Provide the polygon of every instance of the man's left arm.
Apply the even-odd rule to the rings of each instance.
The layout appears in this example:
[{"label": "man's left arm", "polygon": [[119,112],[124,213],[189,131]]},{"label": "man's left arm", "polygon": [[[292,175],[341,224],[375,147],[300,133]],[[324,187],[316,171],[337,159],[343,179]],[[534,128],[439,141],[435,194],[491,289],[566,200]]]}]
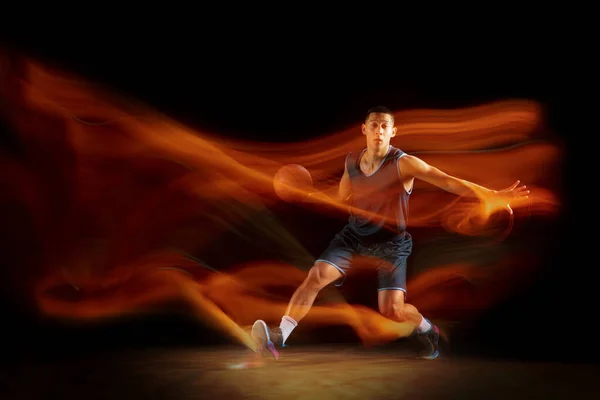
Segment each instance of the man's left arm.
[{"label": "man's left arm", "polygon": [[509,202],[520,199],[526,199],[530,192],[525,185],[519,186],[520,181],[517,181],[507,188],[500,190],[493,190],[466,180],[455,177],[450,175],[414,156],[406,155],[398,160],[399,166],[404,176],[411,177],[418,179],[460,196],[477,197],[486,202],[497,203],[502,203],[501,207],[507,209],[512,215],[512,210]]}]

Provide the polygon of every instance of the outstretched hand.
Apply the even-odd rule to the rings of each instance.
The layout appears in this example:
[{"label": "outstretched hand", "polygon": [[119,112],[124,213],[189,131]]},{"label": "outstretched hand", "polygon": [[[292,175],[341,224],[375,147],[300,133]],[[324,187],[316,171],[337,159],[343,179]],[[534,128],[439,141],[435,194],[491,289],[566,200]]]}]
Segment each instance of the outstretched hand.
[{"label": "outstretched hand", "polygon": [[511,216],[514,212],[510,206],[511,202],[527,199],[530,191],[525,185],[519,186],[521,180],[518,180],[510,186],[504,189],[496,191],[495,193],[503,204],[503,208],[507,209],[507,210]]}]

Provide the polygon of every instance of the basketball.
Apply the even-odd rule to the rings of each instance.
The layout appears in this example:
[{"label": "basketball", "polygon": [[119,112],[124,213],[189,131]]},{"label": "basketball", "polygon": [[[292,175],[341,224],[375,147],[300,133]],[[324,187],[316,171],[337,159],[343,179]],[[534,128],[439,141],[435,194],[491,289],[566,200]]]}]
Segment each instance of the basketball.
[{"label": "basketball", "polygon": [[273,184],[276,195],[281,199],[287,202],[292,202],[303,201],[306,197],[313,189],[313,183],[312,178],[308,170],[303,166],[296,164],[289,164],[280,168],[275,175]]}]

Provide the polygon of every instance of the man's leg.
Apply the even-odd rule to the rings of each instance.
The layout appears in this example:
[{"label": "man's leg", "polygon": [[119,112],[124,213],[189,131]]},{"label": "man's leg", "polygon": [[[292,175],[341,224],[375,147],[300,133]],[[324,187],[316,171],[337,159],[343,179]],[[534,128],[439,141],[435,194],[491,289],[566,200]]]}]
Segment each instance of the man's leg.
[{"label": "man's leg", "polygon": [[282,347],[290,334],[300,321],[306,316],[313,304],[318,293],[326,286],[337,281],[336,286],[341,286],[348,270],[351,266],[356,245],[355,240],[343,230],[333,238],[328,247],[316,261],[303,282],[296,290],[291,299],[279,326],[275,328],[269,328],[264,321],[258,320],[253,324],[252,334],[261,349],[268,349],[276,359],[279,357],[278,348]]},{"label": "man's leg", "polygon": [[270,351],[277,360],[279,356],[278,349],[283,346],[288,337],[296,326],[306,315],[312,306],[319,292],[326,286],[342,278],[343,274],[340,269],[330,263],[323,261],[317,261],[309,271],[307,276],[300,286],[296,290],[291,298],[283,318],[279,327],[271,328],[262,320],[257,320],[252,327],[252,335],[259,344],[260,350],[266,349]]},{"label": "man's leg", "polygon": [[421,324],[423,317],[417,309],[412,305],[405,302],[405,292],[399,289],[395,290],[394,289],[382,290],[378,290],[378,306],[381,314],[388,318],[398,322],[411,322],[417,327]]},{"label": "man's leg", "polygon": [[343,277],[342,272],[331,264],[324,261],[317,261],[313,267],[309,271],[308,275],[300,286],[296,290],[291,298],[285,313],[285,315],[291,317],[297,322],[304,318],[312,306],[317,295],[323,288]]},{"label": "man's leg", "polygon": [[398,322],[412,322],[416,327],[420,340],[426,347],[426,351],[422,354],[422,358],[431,359],[437,358],[439,354],[438,348],[439,334],[439,329],[421,314],[416,307],[405,302],[406,298],[406,282],[407,260],[412,250],[412,238],[406,231],[399,239],[379,245],[374,254],[382,260],[378,267],[378,301],[379,311],[388,318]]},{"label": "man's leg", "polygon": [[398,322],[410,322],[415,324],[419,339],[425,346],[426,348],[421,357],[427,359],[436,359],[439,355],[438,345],[439,339],[439,328],[433,324],[419,312],[417,308],[411,304],[405,303],[405,292],[401,290],[380,290],[378,293],[378,303],[380,312],[386,317]]}]

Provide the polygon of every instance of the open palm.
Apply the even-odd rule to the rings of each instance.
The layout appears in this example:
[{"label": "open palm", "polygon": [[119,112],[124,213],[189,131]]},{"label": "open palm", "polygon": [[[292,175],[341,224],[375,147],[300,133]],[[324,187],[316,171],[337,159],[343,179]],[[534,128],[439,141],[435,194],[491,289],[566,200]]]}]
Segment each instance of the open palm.
[{"label": "open palm", "polygon": [[499,201],[503,204],[502,207],[506,209],[512,216],[513,212],[510,203],[515,201],[527,199],[530,191],[525,185],[519,186],[521,180],[518,180],[510,186],[504,189],[496,191],[497,199]]}]

